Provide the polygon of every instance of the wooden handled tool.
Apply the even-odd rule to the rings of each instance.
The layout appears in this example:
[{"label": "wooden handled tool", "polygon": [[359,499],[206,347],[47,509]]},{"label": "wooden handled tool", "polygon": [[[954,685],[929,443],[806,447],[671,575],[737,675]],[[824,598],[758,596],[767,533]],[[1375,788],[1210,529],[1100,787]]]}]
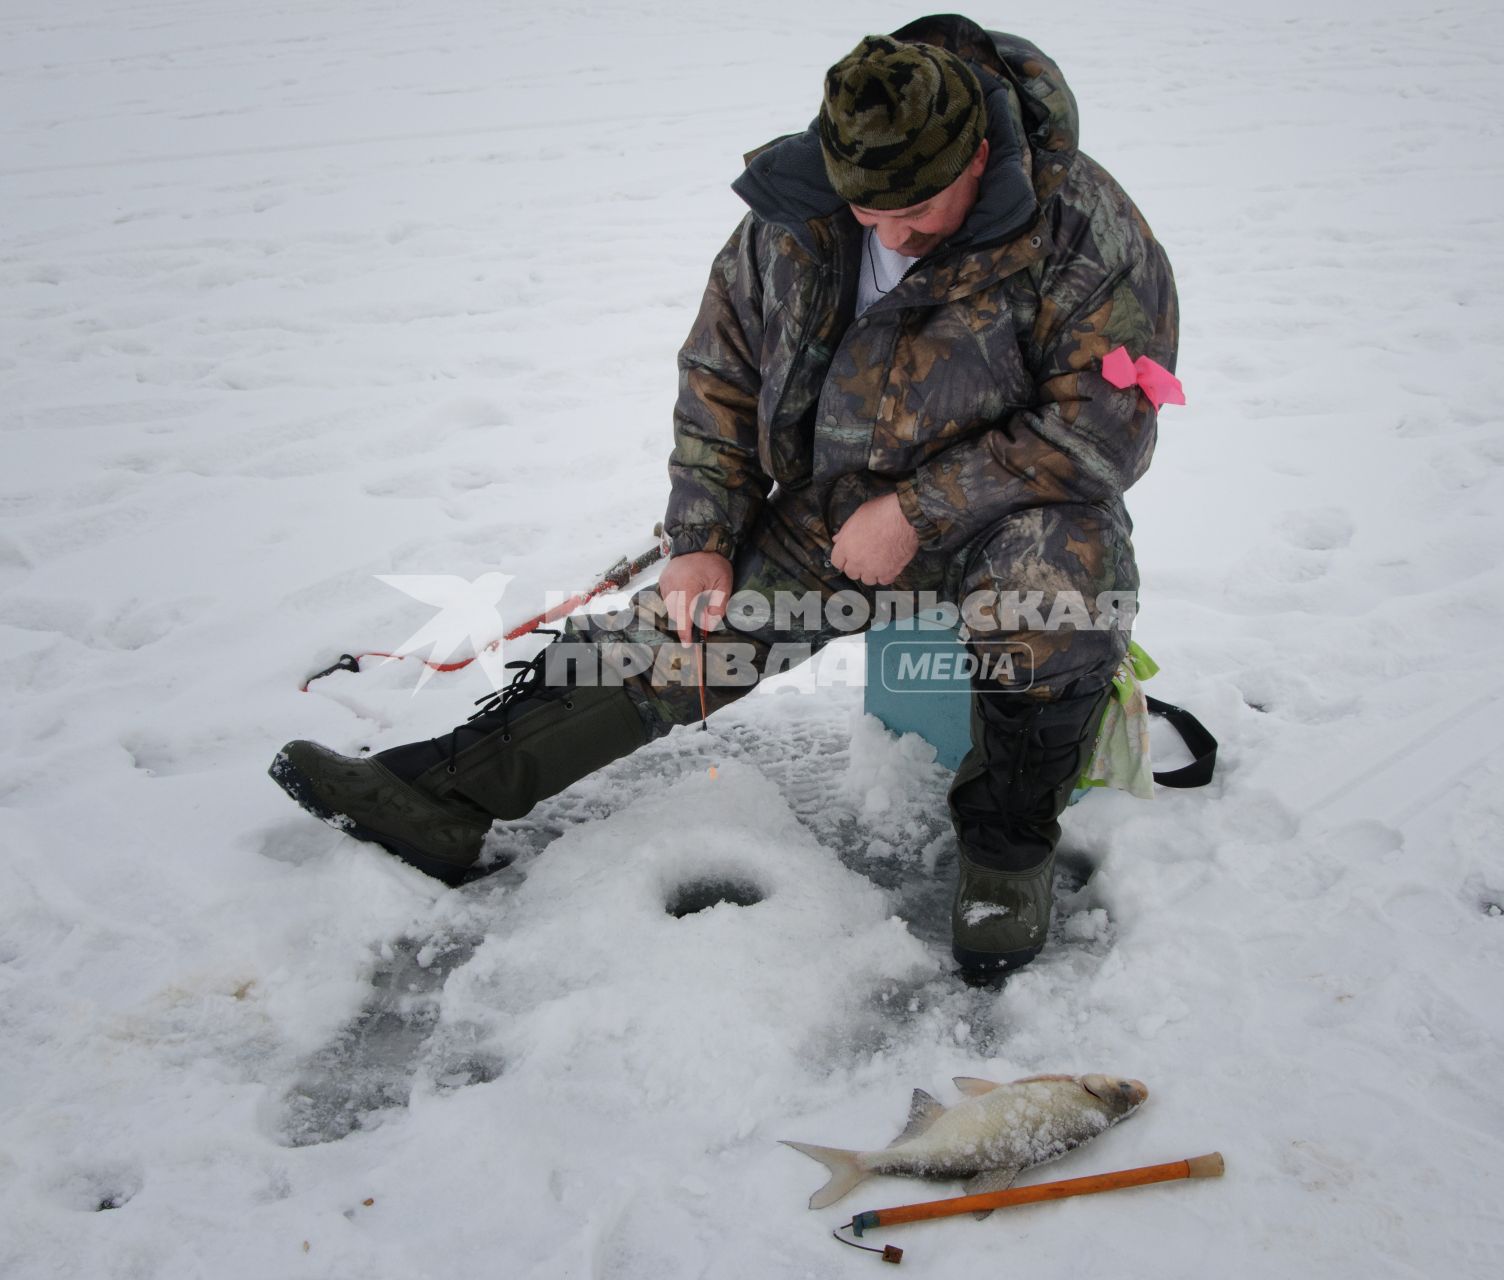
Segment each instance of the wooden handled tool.
[{"label": "wooden handled tool", "polygon": [[853,1218],[852,1231],[859,1238],[868,1229],[971,1212],[983,1212],[1006,1207],[1092,1194],[1119,1189],[1192,1178],[1221,1177],[1225,1167],[1222,1155],[1214,1152],[1206,1155],[1150,1166],[1008,1189],[1004,1191],[957,1197],[860,1213]]}]

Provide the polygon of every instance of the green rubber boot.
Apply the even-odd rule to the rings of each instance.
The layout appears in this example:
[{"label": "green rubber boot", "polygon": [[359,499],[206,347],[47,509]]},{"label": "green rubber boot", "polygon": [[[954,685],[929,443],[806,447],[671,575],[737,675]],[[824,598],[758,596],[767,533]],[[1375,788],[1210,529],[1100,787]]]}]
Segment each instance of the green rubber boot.
[{"label": "green rubber boot", "polygon": [[1061,832],[1058,821],[1090,756],[1111,686],[1051,701],[1038,701],[1019,694],[977,691],[972,698],[972,747],[959,768],[949,798],[961,848],[957,891],[952,914],[954,957],[967,978],[984,978],[1012,970],[1031,961],[1045,945],[1051,917],[1053,866]]},{"label": "green rubber boot", "polygon": [[444,738],[400,746],[369,757],[345,757],[307,740],[290,742],[276,755],[268,773],[306,811],[357,838],[378,844],[426,874],[454,885],[498,869],[498,865],[478,865],[483,839],[494,820],[522,818],[538,802],[644,744],[650,735],[628,694],[620,687],[542,688],[524,672],[512,686]]},{"label": "green rubber boot", "polygon": [[1053,851],[1035,868],[1019,871],[994,870],[974,861],[962,847],[957,890],[952,916],[954,958],[965,973],[983,975],[1005,972],[1028,963],[1039,954],[1045,944],[1052,912]]}]

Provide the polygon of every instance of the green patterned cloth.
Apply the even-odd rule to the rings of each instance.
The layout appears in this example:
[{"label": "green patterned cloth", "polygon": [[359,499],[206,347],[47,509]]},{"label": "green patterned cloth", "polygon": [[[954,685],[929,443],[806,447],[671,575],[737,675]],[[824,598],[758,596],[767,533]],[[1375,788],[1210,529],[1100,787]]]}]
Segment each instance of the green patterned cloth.
[{"label": "green patterned cloth", "polygon": [[976,153],[986,132],[986,114],[979,79],[959,56],[935,45],[899,42],[887,36],[869,35],[827,72],[818,125],[827,174],[834,190],[849,203],[876,210],[902,209],[922,203],[951,185]]}]

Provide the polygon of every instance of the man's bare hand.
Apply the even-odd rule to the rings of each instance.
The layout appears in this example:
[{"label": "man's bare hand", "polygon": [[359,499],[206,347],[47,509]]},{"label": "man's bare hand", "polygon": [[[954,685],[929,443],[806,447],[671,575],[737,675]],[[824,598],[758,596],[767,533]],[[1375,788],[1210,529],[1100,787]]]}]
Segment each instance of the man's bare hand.
[{"label": "man's bare hand", "polygon": [[867,585],[887,585],[894,581],[918,551],[918,535],[903,513],[896,493],[864,502],[836,534],[830,559],[832,566],[849,578]]},{"label": "man's bare hand", "polygon": [[713,628],[723,616],[733,583],[732,566],[726,556],[710,552],[697,552],[672,556],[658,579],[658,590],[665,603],[671,625],[683,644],[691,643],[691,621],[696,622],[704,631]]}]

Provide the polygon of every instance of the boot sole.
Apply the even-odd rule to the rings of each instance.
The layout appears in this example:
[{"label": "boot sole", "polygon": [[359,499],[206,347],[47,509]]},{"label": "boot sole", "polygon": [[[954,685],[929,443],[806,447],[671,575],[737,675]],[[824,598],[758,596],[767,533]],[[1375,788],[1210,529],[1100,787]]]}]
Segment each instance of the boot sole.
[{"label": "boot sole", "polygon": [[338,813],[328,807],[319,796],[310,779],[280,752],[268,771],[269,776],[306,812],[338,830],[359,840],[377,845],[424,874],[451,887],[457,887],[501,869],[500,865],[477,868],[473,867],[459,868],[431,857],[405,841],[365,826],[347,815]]},{"label": "boot sole", "polygon": [[1043,948],[1030,948],[1001,953],[975,951],[952,944],[953,957],[960,969],[962,978],[969,983],[980,984],[994,983],[1013,971],[1028,964],[1040,954]]}]

